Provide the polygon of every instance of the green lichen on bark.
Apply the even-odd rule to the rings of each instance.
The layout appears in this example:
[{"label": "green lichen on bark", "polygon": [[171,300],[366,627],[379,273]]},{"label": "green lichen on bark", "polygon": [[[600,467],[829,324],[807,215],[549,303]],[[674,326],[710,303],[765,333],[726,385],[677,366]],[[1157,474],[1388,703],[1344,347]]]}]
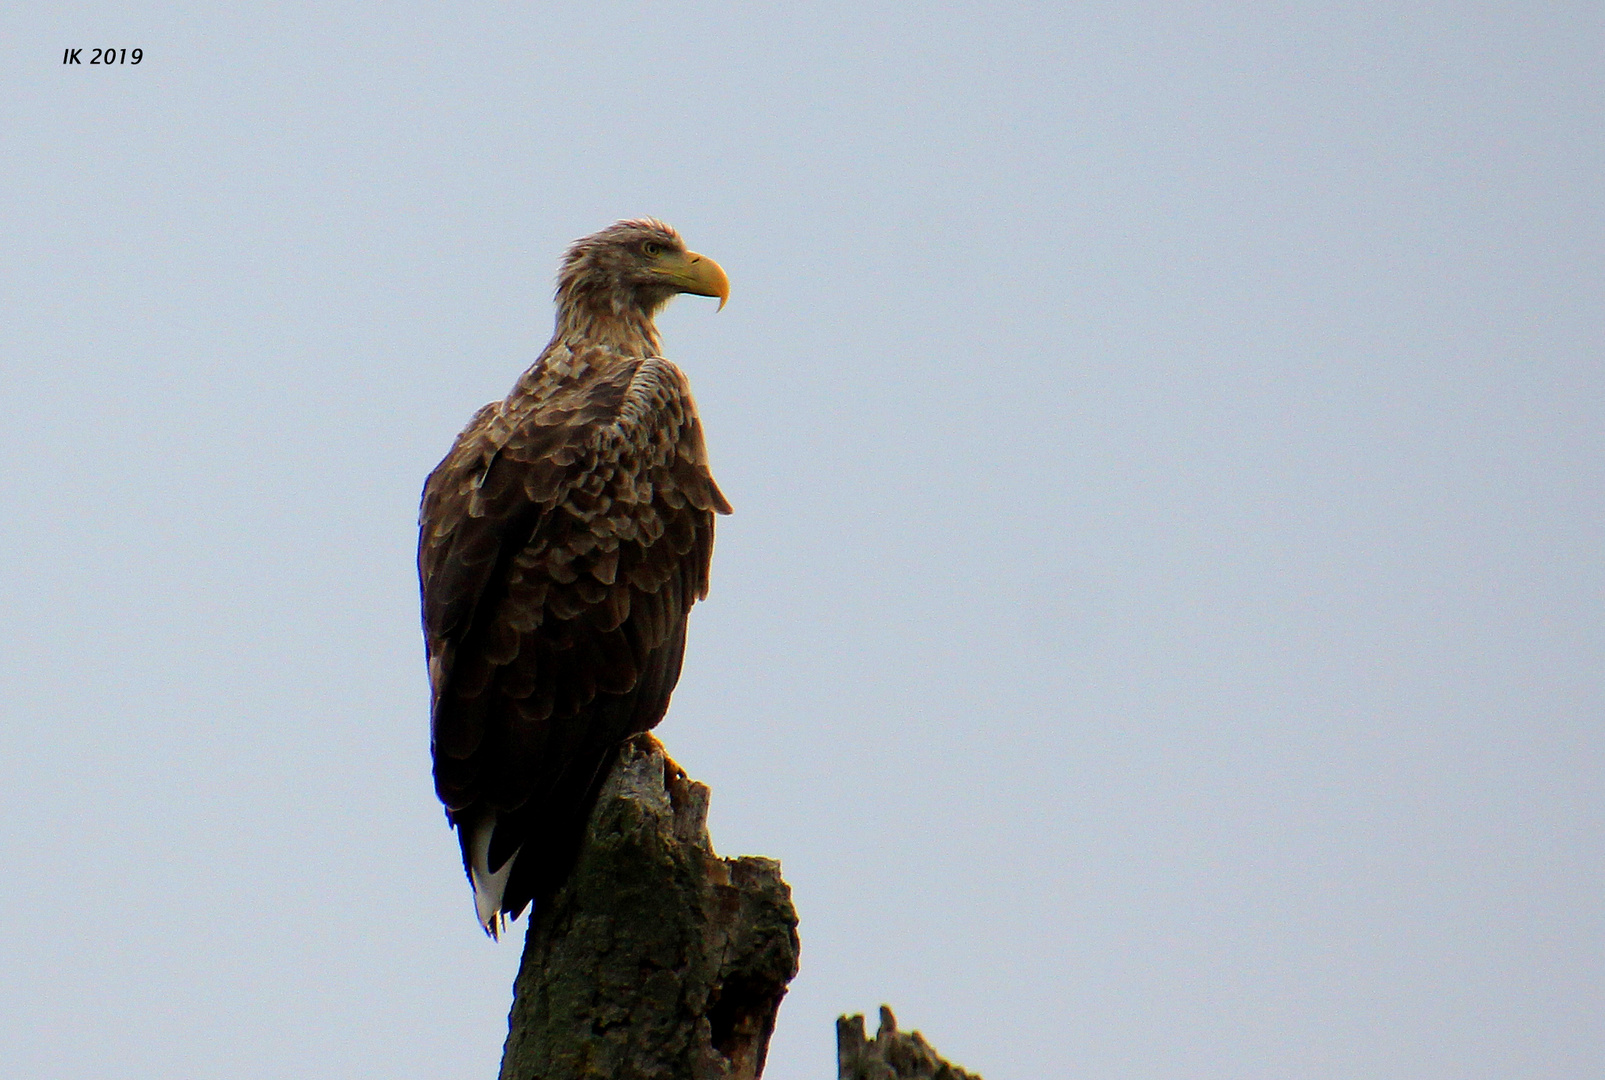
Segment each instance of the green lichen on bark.
[{"label": "green lichen on bark", "polygon": [[707,788],[686,778],[649,735],[628,742],[598,799],[577,864],[565,888],[534,912],[528,929],[501,1070],[501,1080],[750,1080],[759,1076],[781,998],[798,965],[797,917],[776,861],[759,858],[720,859],[712,850],[706,830]]}]

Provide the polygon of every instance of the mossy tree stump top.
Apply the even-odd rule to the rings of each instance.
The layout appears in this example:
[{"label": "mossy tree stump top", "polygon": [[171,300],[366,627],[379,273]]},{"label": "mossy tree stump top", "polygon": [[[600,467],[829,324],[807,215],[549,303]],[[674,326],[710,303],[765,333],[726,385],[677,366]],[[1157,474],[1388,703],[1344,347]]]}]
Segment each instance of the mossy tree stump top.
[{"label": "mossy tree stump top", "polygon": [[708,788],[687,778],[650,735],[628,741],[596,802],[576,868],[563,889],[531,914],[501,1068],[501,1080],[646,1080],[753,1080],[760,1076],[779,1005],[798,966],[797,917],[776,861],[753,857],[721,859],[713,851],[706,827]]}]

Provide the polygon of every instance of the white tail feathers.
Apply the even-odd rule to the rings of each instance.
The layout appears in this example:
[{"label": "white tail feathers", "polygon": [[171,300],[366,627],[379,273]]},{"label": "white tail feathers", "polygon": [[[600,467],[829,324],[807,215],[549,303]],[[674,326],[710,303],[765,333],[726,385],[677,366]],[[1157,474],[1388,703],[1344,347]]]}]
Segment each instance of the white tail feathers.
[{"label": "white tail feathers", "polygon": [[493,939],[497,939],[501,930],[506,928],[501,908],[502,900],[509,875],[518,854],[516,849],[496,872],[490,873],[488,855],[497,818],[493,812],[476,822],[471,839],[470,852],[470,877],[473,890],[477,917],[485,932]]}]

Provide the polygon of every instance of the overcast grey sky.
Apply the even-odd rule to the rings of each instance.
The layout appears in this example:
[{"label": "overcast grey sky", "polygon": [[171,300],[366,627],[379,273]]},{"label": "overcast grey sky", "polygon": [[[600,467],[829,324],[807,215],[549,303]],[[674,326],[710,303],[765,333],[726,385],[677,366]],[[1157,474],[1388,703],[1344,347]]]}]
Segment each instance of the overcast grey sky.
[{"label": "overcast grey sky", "polygon": [[[716,846],[781,858],[800,912],[804,958],[769,1055],[773,1080],[833,1076],[833,1016],[889,1003],[949,1056],[990,1079],[1576,1078],[1605,1075],[1605,622],[1601,608],[1605,408],[1605,10],[1597,4],[612,5],[580,4],[11,5],[0,17],[0,731],[0,1075],[56,1078],[490,1077],[498,1060],[519,944],[484,939],[429,777],[427,707],[413,563],[418,489],[475,407],[504,393],[550,335],[552,274],[563,245],[622,216],[660,215],[730,272],[730,307],[683,298],[663,318],[667,352],[693,379],[717,476],[738,512],[720,522],[711,598],[693,613],[686,672],[660,736],[712,793]],[[139,66],[63,66],[64,48],[143,48]]]}]

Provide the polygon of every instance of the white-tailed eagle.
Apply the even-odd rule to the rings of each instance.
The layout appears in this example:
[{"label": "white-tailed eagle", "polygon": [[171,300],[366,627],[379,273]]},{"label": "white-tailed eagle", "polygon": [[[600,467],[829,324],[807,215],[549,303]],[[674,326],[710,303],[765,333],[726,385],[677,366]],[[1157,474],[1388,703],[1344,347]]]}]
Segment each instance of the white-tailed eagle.
[{"label": "white-tailed eagle", "polygon": [[571,245],[558,276],[556,334],[505,399],[481,408],[425,483],[420,518],[419,570],[432,703],[432,749],[436,790],[458,835],[480,922],[492,937],[530,902],[556,890],[571,869],[590,808],[622,740],[650,729],[663,717],[680,672],[689,610],[707,592],[715,514],[731,511],[709,472],[701,424],[684,373],[663,357],[653,317],[677,292],[728,298],[728,280],[717,262],[687,250],[675,230],[649,219],[620,222]]}]

